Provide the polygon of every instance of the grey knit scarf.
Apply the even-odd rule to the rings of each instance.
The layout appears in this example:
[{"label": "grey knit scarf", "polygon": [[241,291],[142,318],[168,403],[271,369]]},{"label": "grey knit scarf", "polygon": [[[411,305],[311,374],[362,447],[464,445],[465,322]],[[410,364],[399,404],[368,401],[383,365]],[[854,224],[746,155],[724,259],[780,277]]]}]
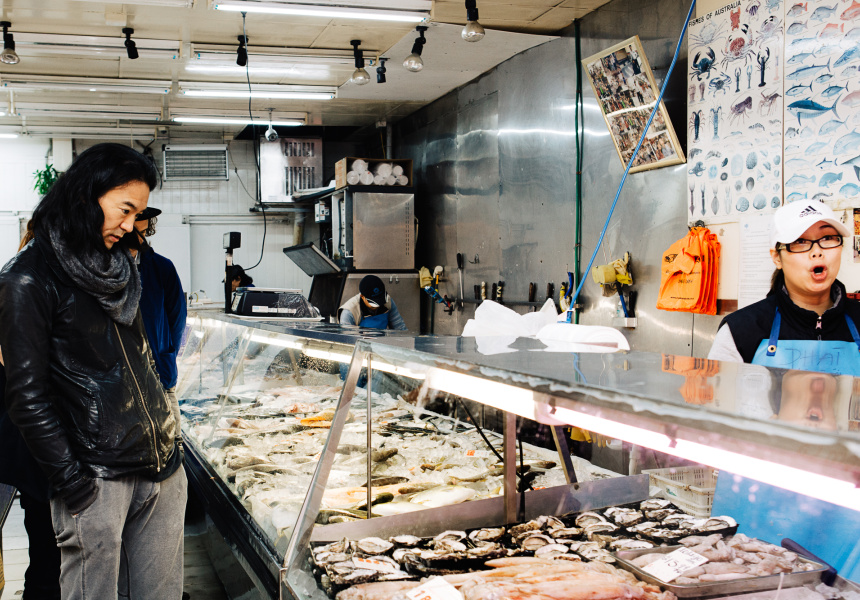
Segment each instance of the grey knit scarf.
[{"label": "grey knit scarf", "polygon": [[128,249],[115,246],[109,253],[94,251],[81,255],[77,255],[70,251],[55,230],[52,227],[49,231],[50,242],[58,259],[64,270],[77,286],[95,298],[111,318],[115,322],[128,326],[132,324],[138,309],[141,292],[140,276]]}]

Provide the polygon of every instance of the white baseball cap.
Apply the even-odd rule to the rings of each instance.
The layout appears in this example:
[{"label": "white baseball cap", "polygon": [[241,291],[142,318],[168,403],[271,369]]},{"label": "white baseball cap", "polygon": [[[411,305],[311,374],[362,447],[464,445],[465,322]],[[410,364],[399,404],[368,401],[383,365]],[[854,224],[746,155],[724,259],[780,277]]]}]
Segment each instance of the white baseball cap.
[{"label": "white baseball cap", "polygon": [[779,243],[787,244],[796,241],[808,229],[820,221],[831,224],[841,236],[846,237],[852,236],[850,230],[840,221],[829,207],[819,201],[806,201],[802,200],[786,204],[781,207],[774,213],[773,226],[771,237],[771,247],[775,247]]}]

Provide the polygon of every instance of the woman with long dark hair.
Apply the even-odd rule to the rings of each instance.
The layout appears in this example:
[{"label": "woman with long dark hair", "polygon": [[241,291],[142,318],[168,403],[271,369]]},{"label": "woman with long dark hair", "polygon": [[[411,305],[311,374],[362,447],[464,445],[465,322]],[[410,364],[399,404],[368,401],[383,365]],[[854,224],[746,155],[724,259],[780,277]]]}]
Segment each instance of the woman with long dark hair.
[{"label": "woman with long dark hair", "polygon": [[32,218],[35,238],[0,271],[0,342],[6,362],[6,409],[50,485],[52,521],[61,556],[60,585],[64,600],[79,600],[127,597],[180,598],[182,593],[183,522],[187,483],[182,468],[182,444],[177,438],[175,417],[153,366],[139,309],[141,281],[128,248],[138,245],[133,222],[144,211],[159,177],[152,160],[121,144],[98,144],[81,153],[38,204]]}]

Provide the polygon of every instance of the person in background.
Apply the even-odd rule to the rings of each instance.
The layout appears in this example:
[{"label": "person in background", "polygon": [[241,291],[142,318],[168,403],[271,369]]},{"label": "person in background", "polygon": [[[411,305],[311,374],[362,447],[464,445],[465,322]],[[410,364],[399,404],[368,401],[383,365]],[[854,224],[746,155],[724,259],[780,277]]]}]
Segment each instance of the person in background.
[{"label": "person in background", "polygon": [[775,267],[770,291],[765,299],[739,310],[723,319],[709,354],[710,359],[757,364],[765,366],[860,376],[860,337],[856,325],[860,320],[860,303],[847,298],[845,286],[836,278],[839,272],[844,237],[851,237],[851,232],[825,204],[815,201],[797,201],[780,207],[774,214],[770,254]]},{"label": "person in background", "polygon": [[235,264],[228,267],[227,276],[231,283],[233,293],[240,287],[253,287],[253,278],[247,275],[244,270],[240,265]]},{"label": "person in background", "polygon": [[154,251],[145,239],[155,234],[155,226],[161,210],[153,207],[148,207],[135,219],[135,229],[140,241],[140,249],[131,251],[136,260],[141,280],[141,290],[140,309],[159,377],[173,409],[177,427],[176,439],[181,439],[180,412],[175,392],[178,376],[176,360],[186,325],[187,310],[185,297],[177,271],[170,260]]},{"label": "person in background", "polygon": [[393,299],[386,293],[384,284],[380,278],[374,275],[368,275],[363,278],[359,285],[359,293],[348,300],[338,309],[338,318],[341,325],[357,325],[361,327],[380,329],[406,330],[407,328],[403,319],[399,312]]},{"label": "person in background", "polygon": [[0,271],[0,342],[5,358],[7,411],[51,485],[51,516],[61,556],[60,586],[63,600],[117,599],[121,557],[125,560],[130,598],[181,598],[183,578],[183,526],[187,488],[174,414],[155,370],[139,308],[140,278],[126,244],[135,245],[134,220],[146,207],[159,176],[152,161],[122,144],[98,144],[81,153],[38,204],[33,215],[34,239]]},{"label": "person in background", "polygon": [[[61,596],[60,587],[60,554],[52,524],[48,482],[26,445],[19,431],[6,412],[4,394],[6,381],[3,356],[0,348],[0,482],[17,488],[20,498],[20,505],[24,513],[24,524],[28,538],[29,563],[24,576],[23,600],[59,600]],[[33,237],[31,220],[19,247],[20,252]]]}]

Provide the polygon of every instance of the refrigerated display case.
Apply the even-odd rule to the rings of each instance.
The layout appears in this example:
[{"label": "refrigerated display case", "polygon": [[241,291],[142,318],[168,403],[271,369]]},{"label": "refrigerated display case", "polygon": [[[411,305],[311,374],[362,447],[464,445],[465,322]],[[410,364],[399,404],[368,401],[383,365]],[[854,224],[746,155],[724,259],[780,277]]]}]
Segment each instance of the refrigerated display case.
[{"label": "refrigerated display case", "polygon": [[[180,375],[177,390],[182,412],[190,478],[214,523],[225,536],[257,587],[274,597],[285,552],[336,415],[336,410],[355,342],[367,336],[411,346],[412,338],[400,334],[323,324],[254,321],[232,315],[202,314],[190,315],[187,340],[179,359]],[[339,413],[349,418],[338,430],[339,452],[314,518],[331,537],[352,529],[355,521],[394,519],[411,510],[495,497],[501,493],[502,472],[490,445],[501,446],[501,435],[489,428],[485,432],[453,415],[416,406],[418,386],[408,369],[392,369],[389,373],[359,374],[356,383],[372,388],[371,402],[364,396]],[[551,488],[567,481],[559,456],[569,458],[569,454],[524,443],[521,457],[534,485]],[[405,497],[408,490],[412,504],[386,502],[395,497]],[[604,476],[616,475],[593,467],[592,473]],[[486,415],[480,414],[472,420],[480,426]]]},{"label": "refrigerated display case", "polygon": [[[617,470],[630,473],[694,461],[827,501],[860,520],[860,427],[860,385],[855,393],[854,379],[638,352],[571,353],[524,343],[505,353],[483,356],[473,338],[421,337],[328,325],[271,323],[205,314],[190,316],[188,340],[180,359],[180,388],[192,483],[203,496],[211,517],[260,588],[274,598],[328,598],[310,560],[310,546],[343,540],[401,535],[430,536],[446,530],[505,525],[545,515],[561,515],[646,500],[650,494],[647,475],[621,476],[564,452],[559,455],[552,441],[566,439],[562,428],[576,425],[606,439],[621,439],[630,450],[629,465]],[[860,554],[858,528],[846,527],[844,574],[852,573]],[[795,511],[823,531],[812,504]],[[539,477],[521,484],[528,469]],[[540,433],[551,442],[540,448]]]},{"label": "refrigerated display case", "polygon": [[[636,352],[567,353],[536,348],[482,356],[472,338],[428,338],[411,339],[411,345],[391,345],[382,340],[358,341],[330,434],[286,552],[281,581],[281,597],[322,599],[328,597],[322,575],[311,557],[312,546],[345,538],[351,540],[402,535],[431,536],[446,530],[508,525],[544,515],[560,515],[635,501],[636,477],[564,485],[549,490],[517,491],[515,474],[515,418],[520,417],[554,427],[575,425],[634,446],[632,468],[637,469],[653,457],[684,459],[719,468],[730,479],[744,477],[802,495],[795,506],[781,506],[800,515],[804,532],[788,529],[782,535],[818,532],[821,544],[816,554],[839,554],[844,574],[856,573],[860,544],[860,433],[857,426],[860,412],[853,378]],[[333,469],[341,433],[353,402],[369,392],[354,386],[362,370],[406,373],[415,383],[419,398],[435,400],[453,395],[504,411],[505,426],[501,450],[506,468],[503,496],[448,509],[436,515],[424,511],[375,523],[370,520],[340,528],[336,537],[314,522]],[[822,521],[821,501],[836,509],[849,524],[848,530],[826,533],[833,524]],[[766,496],[757,499],[754,491],[742,499],[752,508]],[[850,588],[853,584],[843,578],[837,584]],[[754,519],[753,509],[738,517]]]}]

